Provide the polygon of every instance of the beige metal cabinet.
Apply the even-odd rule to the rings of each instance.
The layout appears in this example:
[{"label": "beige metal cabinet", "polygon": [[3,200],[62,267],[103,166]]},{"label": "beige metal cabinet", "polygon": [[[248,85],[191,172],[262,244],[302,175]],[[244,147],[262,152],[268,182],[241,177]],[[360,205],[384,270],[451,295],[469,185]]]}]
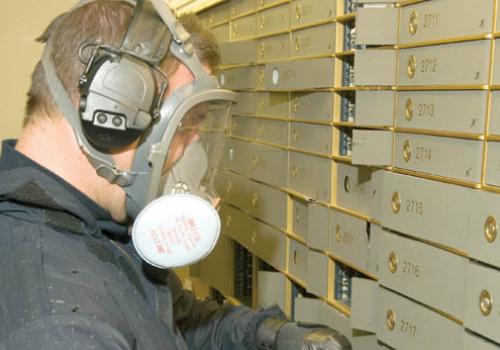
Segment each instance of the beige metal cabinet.
[{"label": "beige metal cabinet", "polygon": [[478,183],[481,181],[481,174],[483,143],[482,141],[440,137],[424,135],[418,135],[403,133],[396,133],[395,142],[394,166],[399,168],[466,181]]},{"label": "beige metal cabinet", "polygon": [[221,55],[221,64],[226,65],[252,64],[257,62],[257,42],[253,39],[246,40],[231,42],[221,42],[219,46]]},{"label": "beige metal cabinet", "polygon": [[290,21],[292,28],[300,27],[306,25],[319,23],[333,20],[336,15],[336,2],[332,1],[320,2],[316,0],[294,0],[291,2]]},{"label": "beige metal cabinet", "polygon": [[401,10],[400,29],[400,44],[410,44],[418,42],[432,41],[455,38],[461,38],[484,34],[491,32],[493,20],[493,0],[483,0],[479,1],[471,0],[442,0],[438,1],[430,1],[403,7]]},{"label": "beige metal cabinet", "polygon": [[255,14],[250,14],[250,15],[242,17],[235,19],[230,22],[230,40],[233,41],[248,39],[256,37],[256,18]]},{"label": "beige metal cabinet", "polygon": [[417,241],[384,231],[381,235],[379,261],[380,270],[379,275],[379,283],[411,298],[442,311],[459,319],[464,319],[465,313],[465,290],[467,274],[466,270],[468,259],[418,241]]},{"label": "beige metal cabinet", "polygon": [[488,149],[486,163],[486,172],[485,183],[495,186],[500,186],[500,142],[488,142],[487,147]]},{"label": "beige metal cabinet", "polygon": [[266,35],[270,35],[283,32],[288,31],[290,27],[290,3],[284,3],[284,4],[269,8],[260,12],[256,13],[257,29],[257,35],[261,36]]},{"label": "beige metal cabinet", "polygon": [[279,272],[259,271],[258,274],[258,303],[260,307],[265,308],[270,307],[275,305],[279,306],[281,310],[285,310],[286,301],[286,279],[285,275]]},{"label": "beige metal cabinet", "polygon": [[403,86],[436,85],[483,85],[488,83],[490,48],[491,44],[489,40],[474,41],[408,49],[403,49],[399,51],[399,85]]},{"label": "beige metal cabinet", "polygon": [[335,52],[335,23],[329,23],[322,25],[294,31],[291,34],[291,57],[296,58],[314,56],[333,55]]},{"label": "beige metal cabinet", "polygon": [[405,128],[431,130],[437,132],[455,132],[473,134],[481,134],[484,132],[487,107],[487,91],[401,91],[397,93],[396,125],[398,127]]},{"label": "beige metal cabinet", "polygon": [[307,239],[308,217],[308,202],[298,198],[290,197],[292,204],[291,206],[292,210],[291,231],[302,238]]},{"label": "beige metal cabinet", "polygon": [[288,118],[289,112],[289,92],[258,92],[257,95],[256,107],[257,109],[257,114],[261,116],[267,116],[275,118]]},{"label": "beige metal cabinet", "polygon": [[295,240],[288,238],[289,242],[288,267],[288,271],[290,275],[304,284],[306,284],[308,272],[307,265],[307,260],[309,252],[308,247]]},{"label": "beige metal cabinet", "polygon": [[259,62],[265,62],[287,60],[290,55],[290,42],[289,33],[282,34],[258,39],[257,50],[257,58]]},{"label": "beige metal cabinet", "polygon": [[309,291],[315,295],[326,298],[328,295],[328,268],[329,258],[325,255],[321,253],[310,250],[309,249],[307,259],[307,268],[306,281],[305,281]]},{"label": "beige metal cabinet", "polygon": [[352,164],[361,165],[392,165],[393,151],[394,139],[394,135],[392,131],[381,131],[354,129],[353,131],[352,152]]},{"label": "beige metal cabinet", "polygon": [[314,122],[333,122],[333,106],[334,96],[332,92],[292,92],[290,99],[290,119],[295,119]]},{"label": "beige metal cabinet", "polygon": [[356,103],[354,124],[361,126],[390,126],[393,124],[394,114],[394,108],[396,101],[396,91],[369,91],[359,90],[355,92],[355,99]]},{"label": "beige metal cabinet", "polygon": [[265,77],[266,81],[265,88],[272,90],[290,90],[332,87],[334,83],[334,58],[320,58],[318,59],[301,61],[281,62],[266,65]]},{"label": "beige metal cabinet", "polygon": [[293,191],[300,193],[310,198],[324,202],[330,202],[331,194],[331,181],[333,161],[329,159],[313,156],[302,153],[289,151],[289,166],[288,170],[289,182],[289,188]]},{"label": "beige metal cabinet", "polygon": [[366,49],[364,50],[357,50],[355,53],[354,62],[355,76],[354,81],[357,86],[391,86],[396,84],[397,58],[396,50],[383,49]]},{"label": "beige metal cabinet", "polygon": [[318,125],[295,122],[291,122],[290,125],[289,144],[290,148],[326,155],[332,155],[332,138],[333,132],[332,127],[323,125]]},{"label": "beige metal cabinet", "polygon": [[229,2],[230,12],[230,17],[232,18],[237,17],[250,12],[255,11],[256,7],[256,1],[254,0],[232,0]]},{"label": "beige metal cabinet", "polygon": [[397,44],[398,38],[398,19],[399,9],[394,7],[360,7],[357,9],[356,28],[356,44],[361,45],[393,45]]}]

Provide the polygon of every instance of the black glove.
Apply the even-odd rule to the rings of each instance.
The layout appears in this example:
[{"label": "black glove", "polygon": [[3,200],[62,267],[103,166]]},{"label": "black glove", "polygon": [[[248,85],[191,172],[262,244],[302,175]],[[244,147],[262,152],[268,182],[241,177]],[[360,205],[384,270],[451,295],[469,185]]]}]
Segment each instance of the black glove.
[{"label": "black glove", "polygon": [[301,323],[297,323],[272,317],[266,320],[259,327],[257,333],[257,346],[259,350],[351,350],[351,346],[347,338],[334,330],[324,326]]}]

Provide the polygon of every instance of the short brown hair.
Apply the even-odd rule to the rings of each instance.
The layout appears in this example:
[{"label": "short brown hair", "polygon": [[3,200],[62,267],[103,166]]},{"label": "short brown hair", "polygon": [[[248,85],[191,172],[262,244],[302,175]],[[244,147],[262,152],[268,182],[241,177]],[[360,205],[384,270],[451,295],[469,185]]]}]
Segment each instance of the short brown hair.
[{"label": "short brown hair", "polygon": [[[110,0],[96,0],[77,8],[54,19],[37,41],[46,43],[50,36],[53,44],[53,54],[52,58],[58,75],[69,94],[75,101],[79,98],[78,81],[86,66],[80,60],[78,53],[81,45],[87,42],[98,42],[105,45],[119,47],[125,35],[134,12],[134,8],[126,2]],[[220,61],[218,46],[214,37],[201,23],[195,15],[190,14],[178,18],[186,29],[191,34],[193,43],[201,61],[215,71]],[[37,111],[44,110],[48,116],[57,108],[49,91],[40,60],[36,65],[31,78],[31,84],[25,109],[24,126],[33,121]],[[179,61],[169,54],[164,60],[161,65],[167,74],[174,73]]]}]

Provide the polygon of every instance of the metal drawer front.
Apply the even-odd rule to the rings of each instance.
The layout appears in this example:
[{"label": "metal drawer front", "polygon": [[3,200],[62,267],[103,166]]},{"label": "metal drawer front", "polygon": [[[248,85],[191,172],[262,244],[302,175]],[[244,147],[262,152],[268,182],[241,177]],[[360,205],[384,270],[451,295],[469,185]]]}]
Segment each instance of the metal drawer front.
[{"label": "metal drawer front", "polygon": [[366,271],[368,270],[369,238],[367,222],[358,218],[348,215],[338,211],[332,211],[331,213],[332,231],[331,231],[329,248],[330,252],[337,257],[342,259],[354,266]]},{"label": "metal drawer front", "polygon": [[226,69],[219,73],[219,81],[222,87],[226,89],[236,90],[245,89],[253,89],[257,88],[260,84],[260,74],[258,66],[252,66],[248,67],[241,67]]},{"label": "metal drawer front", "polygon": [[392,165],[394,135],[392,131],[371,130],[353,129],[352,154],[352,164],[375,165]]},{"label": "metal drawer front", "polygon": [[332,160],[290,151],[289,160],[289,188],[292,190],[312,198],[313,199],[325,202],[330,202],[331,192]]},{"label": "metal drawer front", "polygon": [[216,25],[216,24],[221,22],[226,21],[229,19],[229,3],[224,3],[224,4],[217,6],[217,7],[206,12],[203,12],[203,16],[207,16],[207,25],[210,26]]},{"label": "metal drawer front", "polygon": [[335,23],[330,23],[324,25],[293,31],[291,37],[291,57],[305,57],[310,56],[331,55],[335,53]]},{"label": "metal drawer front", "polygon": [[257,114],[261,116],[268,116],[282,118],[288,118],[289,112],[289,96],[288,92],[257,92]]},{"label": "metal drawer front", "polygon": [[307,242],[309,247],[312,248],[323,250],[329,245],[330,223],[330,209],[315,203],[311,202],[308,206],[308,213]]},{"label": "metal drawer front", "polygon": [[441,244],[464,251],[467,251],[468,231],[468,216],[463,214],[471,212],[470,203],[473,190],[460,186],[442,183],[430,180],[387,172],[383,172],[382,214],[381,221],[383,226],[416,237]]},{"label": "metal drawer front", "polygon": [[227,168],[245,176],[279,187],[286,187],[287,183],[287,151],[280,149],[274,147],[256,144],[234,139],[228,139],[226,142],[225,153],[220,166]]},{"label": "metal drawer front", "polygon": [[250,15],[233,20],[230,23],[230,37],[231,41],[235,41],[239,40],[248,39],[255,37],[256,33],[256,29],[255,14]]},{"label": "metal drawer front", "polygon": [[405,128],[426,129],[437,131],[443,131],[482,134],[485,126],[487,103],[487,91],[409,91],[407,92],[398,92],[397,99],[397,112],[396,126]]},{"label": "metal drawer front", "polygon": [[397,44],[398,38],[398,15],[399,9],[394,7],[380,8],[359,7],[357,10],[356,27],[356,44],[361,45],[393,45]]},{"label": "metal drawer front", "polygon": [[367,167],[350,165],[341,163],[337,163],[336,192],[336,197],[334,203],[341,207],[369,216],[371,211],[372,201],[374,195],[373,190],[374,190],[372,181],[374,172],[371,168]]},{"label": "metal drawer front", "polygon": [[463,210],[468,213],[470,225],[468,229],[468,252],[470,256],[476,259],[500,268],[500,254],[498,254],[500,247],[500,236],[497,240],[497,236],[499,231],[498,224],[500,221],[500,195],[496,193],[477,190],[472,192],[472,200],[470,200],[470,209],[466,205]]},{"label": "metal drawer front", "polygon": [[239,210],[229,206],[223,206],[221,209],[221,217],[223,234],[233,239],[248,249],[249,251],[273,266],[281,270],[285,270],[286,266],[286,236],[281,232],[268,225],[254,219]]},{"label": "metal drawer front", "polygon": [[499,346],[482,338],[474,335],[471,333],[467,332],[465,333],[464,334],[464,343],[463,350],[497,350]]},{"label": "metal drawer front", "polygon": [[221,64],[225,65],[236,64],[251,64],[257,62],[257,44],[256,40],[250,39],[252,40],[247,40],[232,42],[223,42],[219,44],[221,56]]},{"label": "metal drawer front", "polygon": [[321,58],[311,60],[286,62],[270,64],[266,65],[266,70],[265,74],[266,82],[265,89],[276,90],[285,90],[302,89],[332,87],[334,83],[334,58]]},{"label": "metal drawer front", "polygon": [[307,263],[307,267],[306,284],[308,288],[308,291],[318,296],[324,297],[326,298],[328,294],[328,264],[329,258],[325,255],[308,249]]},{"label": "metal drawer front", "polygon": [[383,231],[380,244],[379,267],[380,265],[379,282],[383,285],[412,298],[443,311],[460,319],[464,318],[465,289],[466,281],[466,268],[469,260],[459,256],[420,242]]},{"label": "metal drawer front", "polygon": [[255,118],[247,117],[243,116],[233,115],[231,119],[231,135],[249,139],[253,141],[256,139],[256,124],[257,120]]},{"label": "metal drawer front", "polygon": [[286,60],[290,57],[290,44],[289,33],[262,38],[258,40],[257,49],[257,57],[259,62]]},{"label": "metal drawer front", "polygon": [[[295,278],[301,282],[305,283],[307,279],[307,267],[308,247],[292,239],[288,238],[290,250],[288,256],[288,272]],[[327,277],[325,274],[325,278]]]},{"label": "metal drawer front", "polygon": [[285,297],[286,279],[285,275],[279,272],[259,271],[258,274],[258,303],[259,307],[265,308],[270,307],[274,305],[278,305],[281,310],[285,310]]},{"label": "metal drawer front", "polygon": [[499,284],[500,271],[489,267],[471,262],[468,268],[467,298],[466,305],[466,317],[464,321],[465,327],[474,331],[484,336],[497,342],[500,342],[500,336],[498,330],[500,323],[500,318],[498,301],[500,300],[500,282]]},{"label": "metal drawer front", "polygon": [[399,85],[403,86],[420,85],[481,85],[488,84],[488,78],[490,51],[490,41],[481,40],[475,41],[418,48],[400,50],[399,55]]},{"label": "metal drawer front", "polygon": [[385,343],[396,349],[419,350],[425,349],[440,350],[453,350],[462,349],[463,327],[456,323],[447,319],[435,312],[405,298],[380,287],[379,292],[376,324],[377,330],[376,334],[379,339]]},{"label": "metal drawer front", "polygon": [[239,92],[237,98],[237,103],[232,107],[233,114],[255,114],[257,110],[257,92]]},{"label": "metal drawer front", "polygon": [[440,40],[461,37],[490,33],[493,21],[493,0],[484,0],[480,1],[472,0],[442,0],[438,1],[432,1],[401,8],[400,29],[400,44],[409,44],[424,41]]},{"label": "metal drawer front", "polygon": [[500,186],[500,142],[492,142],[488,142],[488,146],[486,170],[486,174],[485,183],[495,186]]},{"label": "metal drawer front", "polygon": [[333,121],[333,104],[334,96],[332,92],[292,92],[290,100],[290,119],[298,119],[312,121],[320,121],[329,122]]},{"label": "metal drawer front", "polygon": [[375,85],[388,86],[396,85],[397,57],[395,50],[386,50],[366,49],[364,50],[358,50],[355,52],[354,65],[354,81],[357,86],[371,86]]},{"label": "metal drawer front", "polygon": [[256,3],[255,0],[231,0],[230,3],[230,15],[231,17],[235,17],[243,14],[248,12],[255,11],[256,7]]},{"label": "metal drawer front", "polygon": [[258,183],[239,175],[223,171],[219,171],[216,180],[216,186],[218,193],[222,197],[224,202],[228,203],[245,210],[251,215],[279,228],[286,229],[287,224],[286,220],[287,206],[287,194],[264,184]]},{"label": "metal drawer front", "polygon": [[482,141],[460,139],[400,133],[396,133],[394,166],[400,168],[441,176],[478,183],[480,182],[482,161],[483,143]]},{"label": "metal drawer front", "polygon": [[291,148],[303,150],[326,155],[330,155],[332,152],[332,137],[333,131],[331,126],[317,125],[293,122],[290,125],[290,131],[289,144]]},{"label": "metal drawer front", "polygon": [[358,90],[356,93],[355,121],[353,122],[357,125],[382,126],[393,126],[394,107],[396,100],[396,93],[393,91],[370,91]]},{"label": "metal drawer front", "polygon": [[328,1],[324,2],[315,0],[295,0],[291,2],[290,19],[291,17],[290,23],[293,28],[307,24],[330,20],[334,20],[336,15],[336,1]]},{"label": "metal drawer front", "polygon": [[308,215],[308,203],[300,199],[292,197],[292,225],[291,229],[293,233],[307,240]]},{"label": "metal drawer front", "polygon": [[285,3],[285,4],[270,8],[257,13],[256,17],[257,25],[256,23],[257,31],[257,35],[267,35],[285,31],[288,31],[290,27],[290,3]]},{"label": "metal drawer front", "polygon": [[226,23],[221,25],[211,28],[212,33],[219,43],[225,42],[229,41],[230,37],[230,28],[229,23]]},{"label": "metal drawer front", "polygon": [[278,120],[258,119],[256,122],[256,138],[257,140],[275,144],[286,147],[288,143],[288,122]]}]

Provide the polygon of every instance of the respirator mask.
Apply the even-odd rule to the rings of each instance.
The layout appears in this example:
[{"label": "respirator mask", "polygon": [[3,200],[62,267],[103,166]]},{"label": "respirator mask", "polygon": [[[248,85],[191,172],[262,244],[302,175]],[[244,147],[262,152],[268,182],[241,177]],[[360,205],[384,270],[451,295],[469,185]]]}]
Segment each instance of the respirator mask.
[{"label": "respirator mask", "polygon": [[[186,265],[197,261],[208,255],[215,245],[220,231],[220,220],[215,207],[218,200],[213,183],[228,126],[231,107],[236,100],[236,93],[220,89],[217,79],[207,73],[197,56],[189,34],[175,18],[164,0],[137,0],[133,17],[120,48],[93,42],[82,43],[79,55],[86,68],[78,81],[81,95],[78,108],[75,107],[58,76],[53,60],[52,40],[49,38],[43,54],[42,63],[49,88],[57,105],[73,129],[80,147],[100,176],[123,188],[126,194],[127,215],[134,221],[131,229],[132,239],[138,253],[145,261],[157,267],[168,268]],[[168,94],[168,77],[159,67],[168,52],[191,72],[193,79]],[[134,143],[138,143],[131,170],[118,169],[113,159],[111,151]]]}]

